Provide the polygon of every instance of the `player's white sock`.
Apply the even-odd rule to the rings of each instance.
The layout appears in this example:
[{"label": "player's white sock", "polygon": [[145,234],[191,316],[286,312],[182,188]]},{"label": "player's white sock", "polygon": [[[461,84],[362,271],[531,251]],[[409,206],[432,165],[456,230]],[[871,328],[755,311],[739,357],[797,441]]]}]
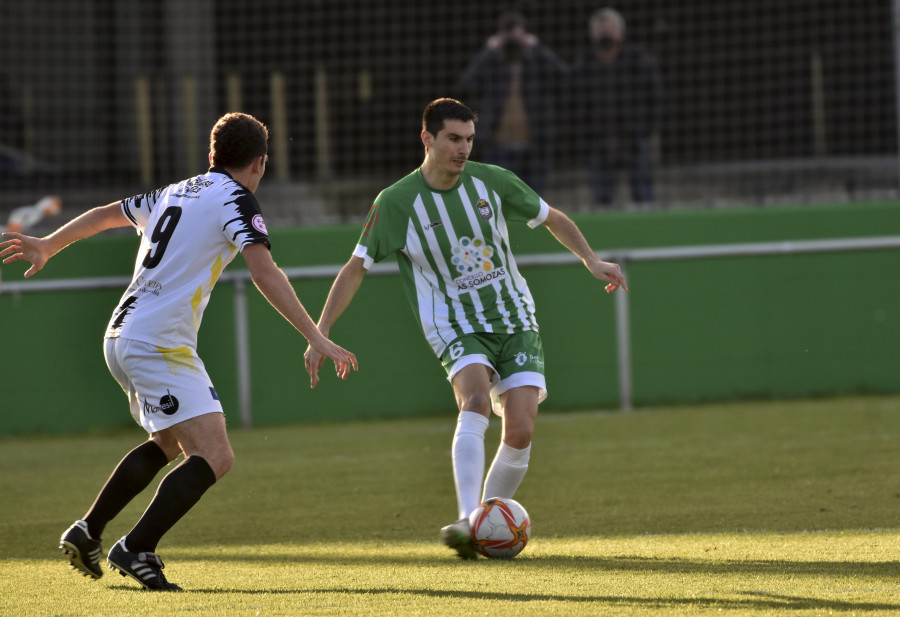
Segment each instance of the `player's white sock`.
[{"label": "player's white sock", "polygon": [[457,425],[452,444],[452,461],[459,513],[460,518],[466,518],[480,504],[479,495],[484,475],[485,458],[484,441],[484,436],[489,424],[488,418],[478,413],[466,411],[462,411],[459,415]]},{"label": "player's white sock", "polygon": [[523,449],[517,449],[501,442],[486,478],[484,490],[483,500],[493,497],[503,497],[512,498],[527,472],[530,455],[531,444]]}]

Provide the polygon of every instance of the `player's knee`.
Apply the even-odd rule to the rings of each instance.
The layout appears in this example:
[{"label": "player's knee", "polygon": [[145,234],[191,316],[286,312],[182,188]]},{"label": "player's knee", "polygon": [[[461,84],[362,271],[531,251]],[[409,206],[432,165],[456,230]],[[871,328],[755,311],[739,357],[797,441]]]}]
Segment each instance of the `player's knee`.
[{"label": "player's knee", "polygon": [[232,468],[235,457],[234,453],[230,446],[224,450],[217,453],[215,464],[211,465],[216,476],[217,480],[224,476]]},{"label": "player's knee", "polygon": [[526,418],[518,418],[508,417],[504,418],[503,433],[503,441],[512,448],[521,449],[528,447],[532,440],[534,428],[534,422]]},{"label": "player's knee", "polygon": [[227,441],[225,444],[217,444],[215,448],[209,447],[198,450],[193,454],[204,459],[214,474],[217,480],[221,479],[232,467],[234,462],[234,453]]},{"label": "player's knee", "polygon": [[532,440],[533,430],[523,429],[519,429],[517,430],[505,430],[504,433],[503,441],[509,446],[516,449],[523,449],[529,446]]},{"label": "player's knee", "polygon": [[465,394],[459,402],[460,406],[460,411],[467,411],[479,413],[485,415],[489,415],[491,408],[491,398],[489,392],[483,392],[479,391]]}]

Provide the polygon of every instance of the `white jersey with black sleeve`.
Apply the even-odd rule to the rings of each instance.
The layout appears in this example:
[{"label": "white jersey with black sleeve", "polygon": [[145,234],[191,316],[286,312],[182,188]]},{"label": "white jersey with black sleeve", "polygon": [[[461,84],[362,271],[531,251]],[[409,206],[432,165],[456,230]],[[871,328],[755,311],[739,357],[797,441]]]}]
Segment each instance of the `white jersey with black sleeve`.
[{"label": "white jersey with black sleeve", "polygon": [[142,237],[131,284],[124,293],[110,320],[106,333],[107,338],[120,337],[143,341],[163,348],[196,347],[198,330],[213,287],[221,273],[239,251],[254,243],[270,244],[258,201],[250,190],[233,179],[225,170],[213,167],[206,173],[149,193],[134,196],[121,201],[122,210]]}]

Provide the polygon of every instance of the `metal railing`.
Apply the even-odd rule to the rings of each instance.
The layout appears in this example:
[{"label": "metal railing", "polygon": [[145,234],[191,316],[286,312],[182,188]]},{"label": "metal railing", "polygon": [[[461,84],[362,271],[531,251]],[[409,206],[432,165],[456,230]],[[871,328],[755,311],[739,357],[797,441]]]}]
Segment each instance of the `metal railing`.
[{"label": "metal railing", "polygon": [[[596,253],[601,259],[618,263],[627,277],[627,264],[634,262],[660,261],[711,258],[894,249],[900,249],[900,236],[769,242],[756,243],[614,250]],[[251,389],[249,355],[250,338],[248,324],[246,285],[252,280],[247,270],[235,270],[221,274],[219,281],[234,285],[235,329],[237,360],[237,378],[241,424],[246,428],[252,425]],[[615,297],[618,375],[621,409],[630,410],[633,406],[633,396],[628,293],[616,292]],[[62,280],[10,282],[0,283],[0,294],[124,288],[132,282],[130,277],[116,276]],[[571,253],[521,255],[515,259],[519,266],[560,266],[577,264],[581,261]],[[343,265],[316,266],[284,268],[285,273],[291,280],[316,279],[334,279]],[[376,264],[367,275],[385,276],[396,275],[400,272],[397,264]]]}]

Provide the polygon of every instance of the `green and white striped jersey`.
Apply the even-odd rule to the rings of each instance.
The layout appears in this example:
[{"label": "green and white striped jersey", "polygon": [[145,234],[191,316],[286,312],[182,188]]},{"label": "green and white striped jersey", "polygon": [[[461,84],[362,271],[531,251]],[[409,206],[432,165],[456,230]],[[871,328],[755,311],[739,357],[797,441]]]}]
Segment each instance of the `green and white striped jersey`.
[{"label": "green and white striped jersey", "polygon": [[381,192],[371,208],[364,228],[353,254],[363,259],[366,268],[396,253],[407,297],[430,345],[439,358],[447,345],[461,335],[476,332],[512,333],[538,329],[533,298],[515,263],[508,236],[507,221],[525,222],[533,229],[547,218],[550,206],[514,174],[500,167],[469,161],[455,188],[441,191],[428,187],[419,168]]}]

